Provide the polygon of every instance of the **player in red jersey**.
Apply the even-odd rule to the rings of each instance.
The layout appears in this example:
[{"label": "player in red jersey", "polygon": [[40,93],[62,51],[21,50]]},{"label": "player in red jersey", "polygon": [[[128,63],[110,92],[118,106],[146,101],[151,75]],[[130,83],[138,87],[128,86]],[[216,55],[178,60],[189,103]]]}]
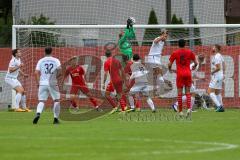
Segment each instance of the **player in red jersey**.
[{"label": "player in red jersey", "polygon": [[106,92],[106,97],[109,102],[114,108],[115,109],[117,108],[117,104],[114,101],[110,96],[110,92],[112,92],[115,90],[120,103],[121,109],[123,111],[127,110],[126,109],[126,99],[123,93],[123,87],[125,80],[125,75],[121,65],[120,61],[113,57],[110,51],[106,51],[105,56],[106,54],[107,59],[104,64],[104,74],[103,89],[105,89],[105,83],[107,79],[107,76],[109,73],[110,77],[110,82],[107,87]]},{"label": "player in red jersey", "polygon": [[176,61],[177,69],[177,77],[176,82],[178,90],[178,96],[177,98],[179,106],[179,115],[182,116],[183,116],[182,107],[182,98],[183,88],[185,87],[186,94],[187,100],[187,108],[188,108],[187,112],[187,116],[190,116],[191,114],[191,99],[190,88],[192,84],[192,76],[191,71],[189,66],[192,60],[194,63],[193,69],[194,67],[195,69],[198,64],[197,59],[196,61],[195,54],[190,50],[185,48],[185,43],[186,43],[184,39],[180,39],[178,42],[179,49],[173,52],[169,59],[170,63],[168,65],[169,71],[172,72],[172,65],[174,61]]},{"label": "player in red jersey", "polygon": [[92,95],[91,95],[89,90],[85,82],[85,77],[84,79],[85,72],[82,66],[80,65],[78,65],[78,57],[74,57],[70,60],[71,62],[71,66],[67,68],[65,74],[64,79],[69,75],[71,76],[72,82],[72,86],[70,91],[71,97],[71,103],[74,108],[78,108],[79,104],[78,97],[78,92],[80,91],[87,96],[95,108],[99,111],[100,111],[99,107],[98,107],[96,99],[92,98]]}]

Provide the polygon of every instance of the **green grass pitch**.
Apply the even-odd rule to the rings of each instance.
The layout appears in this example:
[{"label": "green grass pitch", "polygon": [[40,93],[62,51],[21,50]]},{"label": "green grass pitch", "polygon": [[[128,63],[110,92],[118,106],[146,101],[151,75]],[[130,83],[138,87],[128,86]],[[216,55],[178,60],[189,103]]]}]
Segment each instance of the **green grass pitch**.
[{"label": "green grass pitch", "polygon": [[[126,119],[118,114],[111,115],[85,122],[73,122],[61,121],[61,125],[52,125],[53,116],[50,111],[45,111],[37,125],[31,124],[35,113],[19,113],[0,111],[0,160],[7,160],[14,159],[23,160],[55,160],[112,160],[204,160],[239,160],[240,156],[240,110],[232,109],[222,113],[217,113],[213,111],[206,111],[200,110],[192,115],[192,121],[186,120],[181,121],[171,120],[157,120],[145,121],[141,119],[138,121],[128,117]],[[158,111],[164,114],[172,111],[163,109]],[[139,113],[131,113],[134,117]],[[148,116],[153,113],[148,112]]]}]

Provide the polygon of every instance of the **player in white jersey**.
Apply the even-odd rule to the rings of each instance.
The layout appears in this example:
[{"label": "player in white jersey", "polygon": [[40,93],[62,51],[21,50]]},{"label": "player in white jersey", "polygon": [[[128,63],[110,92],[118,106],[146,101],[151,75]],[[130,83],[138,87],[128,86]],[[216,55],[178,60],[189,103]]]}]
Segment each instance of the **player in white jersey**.
[{"label": "player in white jersey", "polygon": [[220,52],[221,52],[221,46],[217,44],[215,45],[214,45],[212,49],[212,53],[214,54],[211,60],[211,79],[208,90],[208,94],[209,94],[212,100],[217,107],[216,112],[224,112],[222,97],[221,93],[224,76],[223,72],[225,68],[225,65],[224,60]]},{"label": "player in white jersey", "polygon": [[36,115],[33,121],[33,124],[37,124],[38,121],[43,110],[45,103],[46,100],[48,99],[49,93],[54,101],[53,111],[54,113],[54,119],[53,123],[58,125],[59,121],[58,119],[60,112],[60,94],[56,77],[61,67],[60,61],[58,59],[51,56],[52,50],[52,48],[48,47],[46,48],[45,49],[45,57],[39,60],[36,67],[35,73],[36,77],[36,81],[39,88],[38,93],[38,98],[39,102],[37,108]]},{"label": "player in white jersey", "polygon": [[[201,65],[204,61],[204,57],[201,53],[197,58],[198,64],[195,69],[194,67],[194,63],[191,63],[190,66],[191,71],[193,80],[190,90],[191,96],[191,109],[193,109],[193,106],[195,101],[196,91],[196,87],[194,83],[194,79],[199,79],[196,74],[199,69],[201,66]],[[178,102],[175,102],[172,106],[172,107],[176,113],[178,110]],[[186,102],[186,98],[187,99],[185,95],[183,96],[182,97],[182,101],[185,102]]]},{"label": "player in white jersey", "polygon": [[150,87],[148,81],[148,72],[145,67],[141,62],[140,56],[138,54],[134,54],[133,57],[133,63],[131,66],[132,75],[130,77],[130,81],[134,81],[134,85],[131,88],[129,94],[133,96],[134,96],[139,99],[139,94],[143,94],[142,95],[147,97],[147,102],[152,111],[152,112],[156,112],[156,110],[153,102],[150,96],[149,95]]},{"label": "player in white jersey", "polygon": [[[24,92],[24,89],[20,82],[19,82],[17,78],[18,78],[19,73],[23,75],[24,77],[28,77],[28,75],[24,73],[21,69],[24,66],[20,59],[22,54],[20,50],[18,49],[14,49],[12,52],[13,57],[12,58],[9,64],[8,71],[5,78],[5,82],[10,85],[12,89],[14,89],[16,92],[15,100],[16,106],[15,104],[15,109],[14,111],[18,112],[22,112],[27,111],[25,112],[29,112],[32,110],[29,110],[26,106],[26,96]],[[23,109],[20,108],[20,104],[21,106]]]},{"label": "player in white jersey", "polygon": [[[159,37],[155,38],[150,49],[149,53],[147,57],[147,62],[153,69],[154,82],[154,86],[158,85],[157,86],[157,88],[161,87],[159,86],[164,83],[162,67],[161,60],[162,53],[165,43],[166,40],[168,36],[168,31],[164,30],[165,31],[162,31]],[[156,83],[155,81],[156,78]]]}]

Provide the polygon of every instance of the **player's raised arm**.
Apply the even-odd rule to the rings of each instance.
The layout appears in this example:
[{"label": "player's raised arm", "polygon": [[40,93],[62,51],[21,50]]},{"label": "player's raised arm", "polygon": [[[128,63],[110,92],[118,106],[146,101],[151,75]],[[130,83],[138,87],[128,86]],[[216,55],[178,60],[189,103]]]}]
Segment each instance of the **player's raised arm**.
[{"label": "player's raised arm", "polygon": [[119,38],[120,43],[127,40],[127,39],[131,39],[135,38],[135,28],[134,30],[133,26],[135,23],[135,19],[133,17],[129,17],[127,21],[127,26],[124,31],[125,32],[120,33]]}]

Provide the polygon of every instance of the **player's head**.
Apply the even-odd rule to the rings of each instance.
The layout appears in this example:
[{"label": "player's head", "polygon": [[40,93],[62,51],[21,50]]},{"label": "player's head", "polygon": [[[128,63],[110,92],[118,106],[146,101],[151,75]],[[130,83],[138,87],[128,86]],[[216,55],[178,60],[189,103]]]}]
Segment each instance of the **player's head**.
[{"label": "player's head", "polygon": [[162,30],[160,34],[160,35],[163,39],[165,41],[168,37],[168,31],[166,30]]},{"label": "player's head", "polygon": [[205,58],[203,54],[199,54],[198,56],[198,60],[201,65],[203,63]]},{"label": "player's head", "polygon": [[45,50],[45,55],[51,55],[52,53],[52,48],[50,47],[46,47]]},{"label": "player's head", "polygon": [[18,49],[13,49],[12,51],[12,55],[15,57],[21,57],[21,51]]},{"label": "player's head", "polygon": [[135,62],[140,60],[141,59],[139,55],[140,54],[134,54],[133,57],[133,61],[135,61]]},{"label": "player's head", "polygon": [[215,44],[212,49],[213,53],[217,53],[221,51],[221,46],[219,44]]},{"label": "player's head", "polygon": [[184,48],[186,43],[187,42],[183,39],[181,39],[178,41],[178,45],[180,48]]},{"label": "player's head", "polygon": [[107,58],[112,56],[112,54],[110,50],[106,50],[105,55]]},{"label": "player's head", "polygon": [[127,62],[129,59],[130,58],[126,55],[122,54],[122,58],[123,62]]},{"label": "player's head", "polygon": [[73,68],[74,67],[78,65],[78,58],[79,57],[75,56],[71,58],[70,60],[70,64]]}]

